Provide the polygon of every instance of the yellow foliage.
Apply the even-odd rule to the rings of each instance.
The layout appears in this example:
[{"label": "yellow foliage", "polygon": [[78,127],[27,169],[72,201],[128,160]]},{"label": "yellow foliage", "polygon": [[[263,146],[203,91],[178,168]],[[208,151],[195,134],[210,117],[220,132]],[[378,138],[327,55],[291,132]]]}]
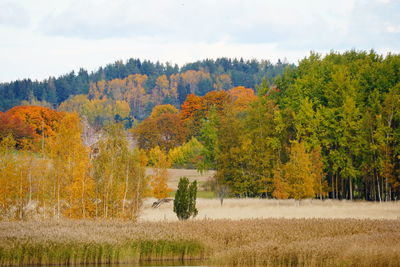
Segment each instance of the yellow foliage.
[{"label": "yellow foliage", "polygon": [[[61,122],[57,134],[50,143],[50,148],[49,155],[53,160],[55,184],[56,189],[55,196],[57,200],[57,216],[59,217],[62,211],[67,217],[74,218],[82,218],[89,217],[94,208],[92,198],[94,194],[94,188],[92,180],[88,177],[89,161],[89,155],[88,150],[83,144],[81,137],[82,131],[79,118],[77,114],[67,114]],[[67,200],[67,208],[61,207],[61,199]]]},{"label": "yellow foliage", "polygon": [[168,179],[168,169],[171,165],[167,157],[163,151],[157,146],[150,151],[150,156],[154,162],[154,166],[155,174],[151,178],[151,182],[152,192],[153,196],[159,199],[168,197],[168,193],[172,191],[167,185]]},{"label": "yellow foliage", "polygon": [[151,118],[155,118],[160,116],[164,114],[177,114],[179,111],[173,105],[167,104],[165,105],[158,105],[154,107],[152,111],[150,116]]},{"label": "yellow foliage", "polygon": [[291,145],[289,161],[282,166],[278,163],[274,171],[274,188],[273,197],[284,199],[290,197],[298,200],[300,199],[314,197],[317,192],[314,190],[318,187],[316,175],[311,156],[307,151],[303,143],[295,141],[293,141]]}]

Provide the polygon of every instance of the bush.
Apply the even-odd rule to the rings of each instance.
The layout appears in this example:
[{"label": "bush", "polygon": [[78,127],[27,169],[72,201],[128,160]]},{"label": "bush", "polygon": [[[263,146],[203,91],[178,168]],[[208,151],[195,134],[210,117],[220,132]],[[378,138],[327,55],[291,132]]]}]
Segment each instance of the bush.
[{"label": "bush", "polygon": [[198,210],[196,208],[197,185],[197,181],[190,183],[187,177],[181,177],[179,182],[174,201],[174,211],[179,219],[180,220],[186,220],[193,216],[194,218],[198,214]]}]

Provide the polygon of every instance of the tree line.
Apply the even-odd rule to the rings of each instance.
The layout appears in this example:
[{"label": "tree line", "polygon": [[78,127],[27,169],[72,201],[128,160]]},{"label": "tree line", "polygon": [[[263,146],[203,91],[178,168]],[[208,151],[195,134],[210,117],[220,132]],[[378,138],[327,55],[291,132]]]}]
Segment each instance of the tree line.
[{"label": "tree line", "polygon": [[242,87],[224,91],[212,91],[202,96],[188,95],[179,112],[171,110],[157,118],[148,117],[132,130],[141,148],[150,150],[157,145],[169,155],[175,165],[195,166],[201,170],[216,169],[215,186],[218,190],[229,188],[232,195],[251,197],[257,196],[300,199],[310,197],[342,199],[359,199],[386,201],[398,199],[400,191],[400,126],[400,56],[390,54],[384,57],[373,52],[348,51],[343,54],[332,52],[324,57],[314,53],[301,61],[296,69],[288,69],[270,85],[265,81],[257,87],[255,95],[253,90]]},{"label": "tree line", "polygon": [[[138,116],[141,120],[150,113],[153,106],[161,103],[175,103],[178,107],[185,99],[187,94],[194,93],[203,95],[214,89],[227,89],[231,86],[245,86],[253,88],[264,78],[271,80],[283,72],[284,68],[288,66],[295,67],[280,61],[276,64],[272,64],[268,61],[246,60],[240,59],[220,58],[215,60],[209,59],[187,64],[181,67],[167,63],[151,62],[147,60],[143,61],[131,58],[125,62],[117,61],[90,73],[84,69],[80,69],[77,73],[73,71],[59,77],[50,77],[42,81],[34,81],[27,79],[4,83],[0,83],[0,111],[4,111],[21,104],[34,103],[56,108],[63,102],[73,95],[88,94],[93,85],[101,87],[101,81],[108,83],[114,79],[123,80],[132,74],[137,78],[143,79],[137,90],[148,95],[153,95],[153,91],[164,90],[160,85],[165,86],[165,82],[172,83],[171,87],[175,87],[177,99],[163,99],[159,92],[154,92],[159,97],[144,103],[146,110],[138,110],[132,107],[132,116]],[[107,96],[120,101],[119,96],[109,92]],[[160,76],[166,76],[160,80]],[[114,86],[119,82],[115,82],[112,86]]]}]

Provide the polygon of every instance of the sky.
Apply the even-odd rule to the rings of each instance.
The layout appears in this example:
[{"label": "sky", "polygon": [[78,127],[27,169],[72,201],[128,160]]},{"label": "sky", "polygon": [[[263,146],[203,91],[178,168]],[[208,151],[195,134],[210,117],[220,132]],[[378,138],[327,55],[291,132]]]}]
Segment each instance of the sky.
[{"label": "sky", "polygon": [[400,53],[400,0],[227,0],[48,0],[0,0],[0,83],[26,78],[42,80],[51,76],[57,76],[84,68],[91,71],[119,60],[125,61],[130,58],[147,59],[153,61],[168,62],[180,65],[202,59],[224,57],[251,59],[267,59],[274,63],[279,59],[296,64],[312,51],[323,54],[333,51],[341,52],[352,49],[361,50],[374,50],[384,55],[388,53]]}]

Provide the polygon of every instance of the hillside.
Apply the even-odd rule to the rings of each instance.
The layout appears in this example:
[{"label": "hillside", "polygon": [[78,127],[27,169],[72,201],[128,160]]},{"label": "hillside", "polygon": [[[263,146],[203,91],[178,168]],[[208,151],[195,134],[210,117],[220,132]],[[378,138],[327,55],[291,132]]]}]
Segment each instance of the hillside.
[{"label": "hillside", "polygon": [[[188,94],[193,93],[203,95],[212,90],[225,90],[237,86],[242,86],[253,88],[264,78],[271,82],[277,76],[283,73],[285,68],[295,66],[280,62],[273,64],[266,60],[264,61],[223,58],[214,60],[208,59],[186,64],[181,67],[167,63],[153,62],[132,58],[124,62],[117,61],[90,73],[84,69],[80,69],[77,74],[73,71],[59,77],[51,77],[42,81],[34,81],[26,79],[5,83],[0,83],[0,111],[4,111],[18,105],[23,101],[46,104],[55,108],[69,97],[80,94],[90,94],[90,88],[106,83],[111,87],[120,86],[121,81],[126,81],[129,76],[134,77],[139,80],[140,94],[148,96],[142,110],[132,110],[132,114],[142,119],[148,115],[152,107],[158,104],[173,104],[179,107],[183,102]],[[174,95],[159,95],[158,90],[175,91]],[[115,99],[110,91],[107,97]]]}]

